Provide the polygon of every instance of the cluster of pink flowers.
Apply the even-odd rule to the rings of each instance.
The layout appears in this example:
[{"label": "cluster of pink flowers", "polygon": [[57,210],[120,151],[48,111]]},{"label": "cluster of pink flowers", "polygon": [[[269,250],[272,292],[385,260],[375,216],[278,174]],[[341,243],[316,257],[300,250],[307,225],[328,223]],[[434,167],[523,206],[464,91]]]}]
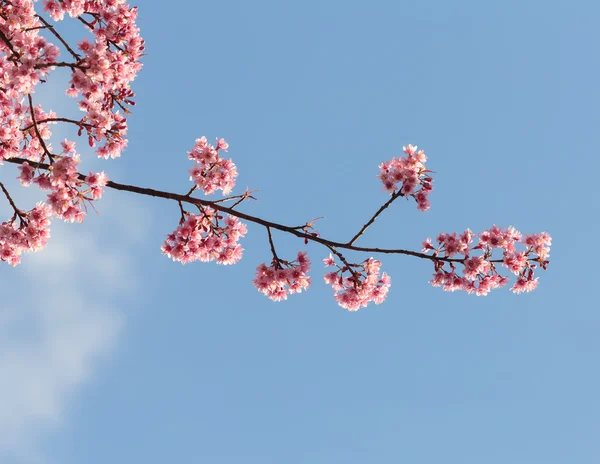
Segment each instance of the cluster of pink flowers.
[{"label": "cluster of pink flowers", "polygon": [[[340,306],[351,311],[355,311],[362,307],[366,307],[371,300],[376,304],[380,304],[385,300],[391,284],[391,278],[384,272],[380,277],[380,272],[381,262],[372,258],[365,260],[362,264],[339,267],[336,263],[331,253],[329,257],[323,260],[326,267],[333,266],[338,267],[338,271],[326,273],[324,277],[325,283],[331,285],[335,293],[334,296]],[[347,270],[351,274],[347,277],[342,276]]]},{"label": "cluster of pink flowers", "polygon": [[0,81],[2,110],[6,111],[13,104],[12,99],[21,99],[24,94],[29,94],[50,70],[48,65],[55,62],[59,55],[59,49],[41,36],[39,27],[42,25],[36,16],[32,0],[12,0],[8,2],[0,2],[0,33],[10,41],[10,45],[4,40],[0,40]]},{"label": "cluster of pink flowers", "polygon": [[[17,214],[22,222],[18,229],[14,223],[15,218],[3,225],[3,260],[14,264],[18,263],[19,250],[37,251],[48,237],[46,219],[39,221],[27,217],[38,217],[39,211],[50,212],[66,221],[81,222],[85,216],[86,203],[100,198],[108,181],[105,173],[91,173],[85,177],[78,175],[77,166],[79,161],[74,142],[65,140],[61,143],[63,150],[60,155],[52,152],[50,124],[55,124],[59,119],[79,125],[79,136],[85,129],[90,147],[99,142],[105,143],[95,151],[101,157],[117,157],[127,144],[125,137],[127,128],[125,118],[120,112],[128,113],[127,106],[134,104],[130,85],[140,69],[144,44],[136,25],[137,9],[129,7],[124,0],[97,1],[93,0],[43,0],[44,8],[55,21],[62,20],[65,14],[79,18],[93,35],[92,43],[86,38],[78,44],[79,54],[62,42],[72,61],[59,62],[60,50],[40,34],[45,31],[50,38],[57,34],[52,25],[36,14],[33,0],[13,0],[0,3],[0,89],[0,161],[18,157],[35,162],[50,161],[49,172],[36,174],[36,168],[26,162],[21,165],[18,179],[23,186],[37,184],[41,189],[48,190],[48,205],[39,205],[26,215]],[[82,95],[78,106],[86,115],[80,120],[58,118],[54,112],[46,112],[39,106],[32,105],[32,96],[36,86],[45,79],[46,75],[58,66],[71,69],[71,85],[66,94],[72,96]],[[32,239],[35,232],[41,239]],[[5,238],[12,237],[10,244]]]},{"label": "cluster of pink flowers", "polygon": [[205,207],[200,215],[189,214],[173,233],[169,234],[161,249],[163,253],[175,261],[179,261],[184,264],[198,260],[205,262],[216,260],[217,264],[234,264],[241,260],[243,249],[237,241],[247,233],[246,225],[233,216],[229,216],[220,224],[223,217],[215,210],[209,207]]},{"label": "cluster of pink flowers", "polygon": [[[25,158],[34,161],[41,161],[46,155],[42,141],[48,148],[51,135],[49,123],[38,123],[36,128],[31,117],[31,111],[29,107],[21,102],[12,101],[7,99],[2,100],[2,94],[0,91],[0,102],[4,104],[3,108],[4,112],[2,121],[6,124],[0,126],[0,165],[4,160],[16,157]],[[44,112],[40,105],[33,106],[33,113],[36,121],[42,121],[48,119],[56,118],[55,112]]]},{"label": "cluster of pink flowers", "polygon": [[307,289],[310,285],[310,277],[307,275],[310,269],[310,261],[305,252],[299,252],[295,261],[290,262],[274,258],[271,266],[267,266],[264,263],[258,266],[256,272],[256,279],[253,280],[255,287],[269,298],[274,301],[286,300],[289,294],[299,293]]},{"label": "cluster of pink flowers", "polygon": [[433,179],[428,175],[431,171],[426,169],[425,164],[427,158],[423,150],[417,151],[418,146],[409,145],[402,148],[406,156],[399,158],[394,157],[392,160],[382,163],[379,167],[380,171],[379,177],[383,183],[384,189],[393,194],[399,191],[401,195],[406,197],[411,196],[416,200],[419,211],[427,211],[430,207],[430,202],[427,197],[433,189],[432,183]]},{"label": "cluster of pink flowers", "polygon": [[[27,213],[22,212],[16,213],[11,220],[0,225],[0,260],[14,266],[20,263],[20,256],[23,251],[38,251],[46,245],[50,235],[50,221],[49,219],[52,214],[50,207],[39,202],[37,206]],[[17,226],[16,222],[17,214],[20,221],[20,226]]]},{"label": "cluster of pink flowers", "polygon": [[[108,179],[105,173],[91,173],[85,177],[85,181],[81,180],[77,171],[78,157],[64,156],[52,164],[52,170],[36,175],[35,169],[26,161],[19,166],[20,174],[18,178],[22,186],[28,186],[32,183],[37,184],[42,190],[51,190],[47,198],[53,214],[66,221],[73,222],[82,222],[86,213],[81,209],[85,207],[85,201],[89,202],[100,199],[103,193],[103,187],[107,184]],[[83,184],[87,184],[89,188],[82,190]]]},{"label": "cluster of pink flowers", "polygon": [[198,188],[202,189],[206,195],[212,194],[217,190],[222,190],[223,195],[229,194],[235,185],[235,180],[238,174],[235,165],[232,160],[219,157],[219,150],[227,151],[229,144],[222,138],[216,140],[216,146],[211,146],[204,136],[196,140],[194,147],[188,154],[190,159],[197,163],[189,170],[190,178]]},{"label": "cluster of pink flowers", "polygon": [[66,1],[44,0],[44,8],[56,21],[61,20],[67,14],[72,17],[81,17],[84,13],[90,16],[85,24],[94,35],[93,43],[85,39],[78,43],[78,50],[84,54],[72,68],[71,85],[67,92],[69,96],[76,97],[80,94],[83,98],[79,101],[80,109],[87,114],[80,120],[80,133],[86,129],[90,146],[95,146],[97,142],[106,142],[95,151],[102,158],[114,158],[119,156],[127,144],[126,138],[127,126],[125,117],[119,113],[119,107],[127,114],[126,105],[135,105],[132,99],[134,95],[130,86],[142,66],[140,60],[145,46],[136,25],[137,7],[131,7],[123,0],[114,0],[101,2],[90,0],[76,0]]},{"label": "cluster of pink flowers", "polygon": [[[96,150],[99,157],[118,157],[127,144],[126,135],[127,128],[126,119],[119,111],[128,113],[127,106],[134,105],[130,82],[134,80],[141,67],[140,59],[145,48],[136,25],[137,8],[131,8],[122,0],[100,1],[44,1],[44,8],[56,20],[62,19],[65,13],[73,17],[80,17],[94,36],[92,44],[86,39],[78,44],[83,56],[71,50],[74,60],[70,62],[59,62],[60,50],[39,34],[45,27],[35,13],[33,0],[13,0],[9,2],[0,2],[0,73],[0,111],[4,124],[0,136],[0,160],[25,155],[21,146],[23,135],[18,133],[25,128],[21,124],[29,109],[22,105],[23,96],[34,93],[34,88],[57,66],[71,67],[71,85],[66,94],[74,96],[81,94],[80,109],[87,114],[78,122],[80,135],[85,129],[90,146],[95,146],[97,141],[105,143]],[[39,116],[36,121],[44,122],[46,118],[51,119],[56,115]],[[25,122],[27,128],[31,122]]]},{"label": "cluster of pink flowers", "polygon": [[[437,238],[437,246],[433,245],[430,238],[423,242],[422,252],[433,252],[432,256],[442,258],[434,260],[435,273],[430,283],[436,287],[442,286],[445,291],[463,290],[470,294],[474,293],[479,296],[487,295],[491,290],[507,284],[508,278],[499,274],[495,264],[499,263],[517,276],[517,280],[511,289],[514,293],[528,292],[537,288],[538,278],[534,278],[534,270],[539,266],[543,269],[547,268],[551,242],[551,236],[546,232],[524,236],[512,226],[505,230],[494,225],[492,228],[479,234],[477,244],[472,246],[474,234],[467,228],[461,235],[440,233]],[[502,259],[492,259],[495,248],[502,251]],[[456,268],[457,263],[463,265],[462,275],[458,274]],[[481,251],[479,256],[471,256],[472,251]],[[516,248],[519,243],[526,248],[520,251]],[[448,265],[449,269],[444,268]]]}]

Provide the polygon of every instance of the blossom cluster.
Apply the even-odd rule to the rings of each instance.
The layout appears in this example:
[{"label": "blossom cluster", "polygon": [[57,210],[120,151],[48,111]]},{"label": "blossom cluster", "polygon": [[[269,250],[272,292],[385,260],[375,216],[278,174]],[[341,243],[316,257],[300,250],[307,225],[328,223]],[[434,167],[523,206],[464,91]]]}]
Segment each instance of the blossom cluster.
[{"label": "blossom cluster", "polygon": [[[17,211],[10,221],[4,222],[0,225],[0,260],[14,266],[20,263],[21,253],[25,251],[38,251],[46,245],[50,235],[50,218],[52,214],[51,208],[47,205],[38,202],[38,205],[28,213]],[[19,227],[16,223],[17,215],[20,221]]]},{"label": "blossom cluster", "polygon": [[[61,20],[66,14],[79,20],[90,33],[91,42],[87,37],[72,48],[60,36],[54,26],[35,11],[33,0],[13,0],[0,3],[0,130],[0,162],[17,157],[31,161],[21,164],[18,179],[24,187],[33,183],[48,191],[47,205],[39,205],[29,213],[21,213],[4,191],[21,222],[19,228],[15,224],[15,217],[4,224],[4,260],[14,264],[18,263],[19,250],[38,251],[47,238],[46,222],[28,219],[30,215],[37,216],[40,209],[70,222],[81,222],[86,214],[87,203],[100,199],[108,179],[104,173],[91,173],[84,177],[76,171],[79,161],[74,142],[66,140],[61,143],[63,149],[60,154],[52,152],[50,125],[61,121],[75,124],[79,129],[79,135],[86,131],[90,147],[104,141],[95,152],[101,157],[118,157],[127,143],[125,136],[127,128],[125,117],[120,112],[128,113],[127,106],[134,104],[130,85],[140,69],[144,44],[136,25],[137,9],[129,7],[124,0],[97,1],[93,0],[44,0],[43,7],[55,21]],[[80,95],[79,108],[86,114],[79,120],[64,118],[33,104],[32,97],[38,84],[44,82],[48,74],[59,66],[71,70],[71,80],[67,95],[75,97]],[[42,33],[61,42],[70,57],[71,61],[59,61],[60,49],[49,41]],[[47,161],[50,165],[45,173],[37,173],[36,163]],[[37,230],[43,239],[33,240],[30,235]],[[11,246],[7,245],[6,237],[12,237]]]},{"label": "blossom cluster", "polygon": [[[26,161],[19,166],[20,174],[18,178],[22,186],[28,186],[32,183],[37,184],[42,190],[51,190],[47,197],[52,213],[65,221],[72,222],[82,222],[85,215],[86,202],[100,199],[103,193],[103,187],[109,182],[105,172],[95,173],[90,172],[84,180],[80,179],[77,167],[79,161],[78,157],[63,156],[51,165],[51,170],[37,175],[34,168]],[[64,141],[64,146],[69,147],[68,142]],[[87,189],[81,189],[87,183]]]},{"label": "blossom cluster", "polygon": [[[430,282],[435,287],[442,286],[445,291],[463,290],[470,294],[474,293],[479,296],[487,295],[491,290],[507,284],[509,278],[499,274],[496,264],[500,264],[516,275],[517,279],[511,289],[515,293],[530,292],[538,286],[538,278],[534,278],[534,271],[538,266],[545,270],[549,262],[551,236],[545,232],[524,236],[512,226],[505,229],[495,226],[480,233],[477,237],[468,229],[461,234],[450,234],[442,233],[436,238],[437,246],[434,246],[430,238],[423,242],[422,252],[434,252],[431,256],[443,259],[434,259],[435,273]],[[502,252],[502,259],[492,259],[495,248]],[[462,275],[457,272],[456,264],[463,264]],[[477,243],[472,246],[474,237],[477,238]],[[471,256],[474,251],[481,254]],[[518,250],[517,245],[524,249]]]},{"label": "blossom cluster", "polygon": [[193,150],[187,153],[189,158],[197,163],[189,170],[190,176],[190,180],[194,182],[195,186],[203,190],[206,195],[212,194],[217,190],[222,190],[223,195],[229,194],[235,185],[235,179],[238,175],[236,167],[232,160],[219,157],[219,150],[227,151],[229,145],[223,138],[217,139],[215,147],[208,143],[204,136],[196,140]]},{"label": "blossom cluster", "polygon": [[289,262],[274,257],[272,265],[267,267],[265,263],[259,265],[256,270],[256,278],[252,281],[257,289],[273,301],[279,301],[287,299],[288,294],[300,293],[304,290],[307,290],[310,285],[310,277],[307,275],[310,269],[310,261],[305,252],[298,252],[297,260]]},{"label": "blossom cluster", "polygon": [[198,261],[207,262],[215,260],[219,264],[234,264],[241,260],[243,249],[237,241],[247,233],[247,227],[235,217],[229,215],[224,219],[217,211],[209,207],[204,207],[200,215],[186,213],[187,217],[180,224],[173,233],[169,234],[161,249],[165,255],[184,264],[189,262]]},{"label": "blossom cluster", "polygon": [[[376,304],[380,304],[385,300],[391,284],[391,278],[384,272],[380,275],[381,262],[375,259],[370,258],[357,265],[345,265],[341,267],[337,265],[331,253],[329,257],[323,260],[326,267],[333,266],[339,267],[337,271],[326,273],[324,277],[325,283],[331,285],[335,293],[334,297],[340,306],[351,311],[355,311],[362,307],[366,307],[371,300]],[[342,275],[348,271],[350,275],[346,277]]]},{"label": "blossom cluster", "polygon": [[0,2],[0,53],[0,86],[3,90],[0,94],[0,105],[3,111],[10,111],[14,99],[20,99],[23,95],[31,93],[35,87],[50,71],[49,64],[54,63],[60,54],[59,49],[40,35],[40,29],[42,25],[36,15],[32,0],[13,0],[9,2]]},{"label": "blossom cluster", "polygon": [[427,158],[423,150],[417,150],[418,146],[408,145],[403,147],[403,151],[407,156],[399,158],[395,157],[391,160],[383,163],[379,166],[380,172],[379,176],[385,189],[391,194],[398,194],[406,197],[411,196],[416,200],[419,211],[427,211],[430,207],[430,202],[427,197],[433,189],[432,183],[433,179],[428,175],[431,171],[426,169],[425,164]]},{"label": "blossom cluster", "polygon": [[[118,157],[127,144],[126,135],[127,128],[126,119],[120,112],[128,113],[127,105],[134,105],[130,83],[136,76],[141,67],[140,59],[145,48],[136,25],[137,9],[129,7],[123,0],[112,0],[107,2],[70,0],[66,1],[44,0],[44,8],[56,20],[62,19],[65,13],[79,18],[93,35],[93,41],[84,40],[78,43],[79,53],[66,45],[74,60],[59,62],[60,50],[39,33],[48,28],[56,32],[52,26],[35,13],[33,0],[13,0],[9,2],[0,2],[0,89],[0,114],[1,118],[0,143],[0,161],[18,156],[39,160],[30,156],[37,150],[37,155],[43,154],[36,136],[27,144],[27,132],[32,133],[32,122],[25,119],[31,109],[22,103],[23,97],[33,93],[36,85],[43,81],[48,73],[60,66],[71,69],[71,82],[67,94],[74,97],[81,95],[79,107],[86,114],[79,120],[67,120],[79,126],[79,135],[86,132],[90,146],[96,146],[96,142],[105,142],[95,150],[99,157]],[[39,115],[35,116],[41,133],[43,122],[55,120],[55,114]]]},{"label": "blossom cluster", "polygon": [[45,38],[39,35],[39,21],[35,15],[31,0],[19,0],[10,2],[0,2],[0,65],[0,145],[0,165],[3,160],[19,156],[38,161],[43,151],[42,142],[39,138],[46,140],[51,136],[47,125],[38,125],[39,135],[35,133],[31,116],[32,110],[38,122],[56,116],[52,113],[44,114],[40,107],[32,108],[23,103],[24,96],[33,92],[35,87],[50,71],[49,63],[54,63],[59,54],[58,48],[47,42]]},{"label": "blossom cluster", "polygon": [[[134,80],[142,66],[140,60],[144,50],[144,42],[136,25],[137,7],[131,7],[123,0],[98,1],[90,0],[72,0],[68,1],[44,0],[44,8],[55,21],[63,20],[65,13],[72,17],[79,17],[93,35],[92,42],[86,38],[78,43],[77,61],[71,66],[72,74],[67,95],[74,97],[83,96],[78,105],[85,115],[81,120],[79,135],[85,130],[91,147],[104,140],[104,144],[96,149],[97,156],[104,158],[114,158],[119,156],[127,144],[126,134],[127,126],[125,117],[119,112],[119,108],[128,113],[126,105],[134,105],[130,83]],[[81,17],[85,12],[87,20]]]}]

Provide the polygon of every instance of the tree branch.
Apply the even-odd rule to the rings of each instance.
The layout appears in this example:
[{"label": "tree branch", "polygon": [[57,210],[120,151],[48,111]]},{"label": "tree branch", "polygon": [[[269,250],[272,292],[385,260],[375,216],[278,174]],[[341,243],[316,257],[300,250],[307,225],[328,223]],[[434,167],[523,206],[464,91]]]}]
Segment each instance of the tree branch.
[{"label": "tree branch", "polygon": [[348,245],[352,245],[366,230],[376,219],[383,211],[389,207],[394,200],[403,195],[399,189],[397,192],[393,193],[390,199],[377,210],[377,211],[366,224],[364,224],[360,231],[348,242]]},{"label": "tree branch", "polygon": [[30,112],[35,132],[45,153],[49,158],[49,159],[52,164],[53,157],[48,148],[40,133],[35,117],[35,112],[32,99],[31,94],[28,94],[28,99],[30,110]]},{"label": "tree branch", "polygon": [[[266,220],[225,206],[217,202],[196,198],[190,196],[148,188],[108,181],[106,187],[116,190],[123,191],[195,205],[201,209],[206,206],[246,221],[261,225],[267,228],[279,230],[303,239],[321,244],[329,248],[344,249],[359,252],[389,254],[399,254],[417,257],[435,262],[453,262],[462,263],[465,258],[451,258],[428,255],[424,253],[401,249],[389,249],[374,247],[362,247],[347,243],[343,243],[306,233],[294,227]],[[20,164],[27,162],[35,168],[48,170],[51,165],[20,158],[12,158],[5,161],[15,164]],[[85,175],[77,174],[80,180],[85,181]],[[502,260],[496,260],[490,262],[502,262]]]},{"label": "tree branch", "polygon": [[35,16],[44,24],[46,28],[48,28],[53,35],[63,44],[68,51],[78,62],[81,58],[69,45],[54,28],[51,24],[46,21],[41,15],[37,14]]}]

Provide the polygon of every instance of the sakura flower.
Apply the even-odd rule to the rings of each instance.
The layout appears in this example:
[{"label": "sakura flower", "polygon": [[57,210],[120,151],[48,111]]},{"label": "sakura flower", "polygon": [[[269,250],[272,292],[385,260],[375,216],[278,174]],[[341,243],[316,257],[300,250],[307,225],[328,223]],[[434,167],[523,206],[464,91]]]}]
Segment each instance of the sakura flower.
[{"label": "sakura flower", "polygon": [[258,290],[274,301],[286,300],[289,294],[298,293],[308,289],[310,285],[310,277],[307,275],[310,269],[310,261],[305,252],[299,252],[296,260],[290,262],[275,258],[270,267],[263,263],[257,267],[256,277],[252,282]]},{"label": "sakura flower", "polygon": [[[438,246],[434,246],[429,238],[423,244],[422,252],[433,251],[432,259],[436,271],[429,283],[436,287],[442,287],[446,291],[461,290],[481,296],[487,295],[491,290],[506,285],[508,278],[499,274],[495,264],[500,263],[518,277],[511,290],[515,293],[530,292],[538,286],[538,278],[532,278],[538,265],[545,269],[548,263],[549,250],[551,239],[548,233],[534,234],[524,236],[512,226],[505,229],[494,226],[478,235],[478,244],[471,246],[474,235],[468,228],[461,235],[440,233],[437,238]],[[493,259],[493,254],[498,249],[502,251],[502,259]],[[463,265],[463,276],[457,272],[457,265]],[[518,245],[528,247],[521,251],[516,250]],[[482,254],[473,256],[477,251]]]},{"label": "sakura flower", "polygon": [[[324,279],[327,284],[331,285],[335,293],[334,296],[340,306],[350,311],[355,311],[362,307],[366,307],[371,300],[376,304],[380,304],[385,300],[391,284],[391,279],[385,272],[380,275],[380,270],[381,262],[370,257],[361,264],[339,267],[337,272],[326,273]],[[331,266],[330,261],[331,256],[323,261],[327,266]],[[351,275],[344,277],[346,272]]]},{"label": "sakura flower", "polygon": [[392,194],[415,198],[419,211],[427,211],[430,207],[430,202],[427,197],[433,189],[432,183],[433,179],[427,174],[432,171],[427,170],[424,163],[427,159],[423,150],[418,151],[416,146],[410,145],[403,147],[406,157],[395,158],[379,165],[380,172],[379,177],[383,184],[385,190]]}]

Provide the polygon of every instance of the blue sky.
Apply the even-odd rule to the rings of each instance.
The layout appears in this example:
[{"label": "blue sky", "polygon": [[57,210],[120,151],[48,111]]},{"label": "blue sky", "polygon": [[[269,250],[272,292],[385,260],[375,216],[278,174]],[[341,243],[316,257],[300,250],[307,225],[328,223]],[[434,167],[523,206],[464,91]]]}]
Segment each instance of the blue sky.
[{"label": "blue sky", "polygon": [[[599,227],[596,187],[599,112],[598,4],[590,1],[421,2],[203,2],[183,1],[167,4],[152,0],[140,4],[140,25],[149,53],[134,87],[138,103],[129,121],[130,144],[118,161],[89,160],[89,166],[104,168],[113,180],[181,192],[189,190],[187,153],[198,136],[225,137],[239,172],[237,192],[257,188],[260,202],[244,205],[244,211],[292,225],[325,215],[317,224],[323,237],[347,240],[387,198],[376,177],[378,163],[400,154],[402,145],[413,143],[425,149],[436,175],[431,210],[420,214],[413,203],[397,201],[361,240],[361,244],[418,249],[422,240],[438,233],[512,225],[525,233],[548,231],[553,237],[551,264],[534,293],[516,296],[503,288],[484,298],[443,292],[428,285],[432,264],[408,257],[379,257],[393,280],[387,303],[348,313],[337,306],[322,278],[323,249],[311,244],[313,287],[279,305],[266,299],[251,284],[257,264],[271,259],[265,230],[251,225],[244,241],[245,256],[237,266],[174,263],[160,254],[159,245],[179,221],[177,204],[111,191],[98,205],[101,216],[90,216],[84,225],[54,224],[52,241],[45,252],[26,257],[18,268],[1,267],[0,355],[0,459],[8,464],[137,462],[284,463],[398,463],[516,464],[595,463],[600,459],[600,429],[598,312],[592,231]],[[300,240],[275,234],[279,255],[292,256],[305,246]],[[71,111],[54,86],[39,92],[49,108]],[[1,180],[15,178],[15,167],[3,165]],[[32,189],[14,195],[33,202],[38,192]]]}]

